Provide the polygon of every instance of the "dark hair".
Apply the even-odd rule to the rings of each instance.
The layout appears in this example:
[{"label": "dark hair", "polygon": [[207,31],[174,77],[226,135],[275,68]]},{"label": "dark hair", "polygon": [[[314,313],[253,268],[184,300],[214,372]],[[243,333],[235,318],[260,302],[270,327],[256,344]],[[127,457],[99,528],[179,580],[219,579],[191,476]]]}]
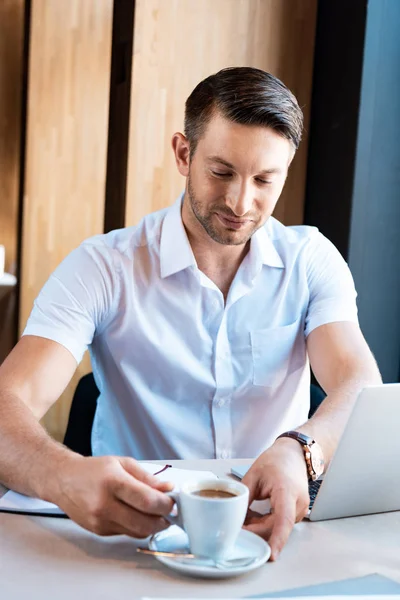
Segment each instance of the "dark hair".
[{"label": "dark hair", "polygon": [[193,157],[199,140],[204,134],[207,125],[216,111],[230,121],[245,125],[251,125],[264,126],[273,129],[293,143],[294,149],[298,148],[301,138],[303,126],[303,114],[294,95],[278,78],[262,70],[249,67],[233,67],[224,69],[206,78],[197,85],[186,101],[185,108],[185,115],[184,132],[190,144],[190,152]]}]

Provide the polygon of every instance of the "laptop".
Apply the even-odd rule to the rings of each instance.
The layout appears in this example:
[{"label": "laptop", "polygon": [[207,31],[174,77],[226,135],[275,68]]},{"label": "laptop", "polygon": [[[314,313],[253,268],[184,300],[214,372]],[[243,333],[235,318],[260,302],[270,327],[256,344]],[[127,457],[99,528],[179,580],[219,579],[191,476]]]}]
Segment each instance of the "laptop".
[{"label": "laptop", "polygon": [[[384,384],[365,388],[360,392],[328,469],[321,479],[310,483],[310,507],[307,519],[316,521],[400,510],[400,384]],[[252,464],[248,463],[232,467],[231,472],[241,479]]]}]

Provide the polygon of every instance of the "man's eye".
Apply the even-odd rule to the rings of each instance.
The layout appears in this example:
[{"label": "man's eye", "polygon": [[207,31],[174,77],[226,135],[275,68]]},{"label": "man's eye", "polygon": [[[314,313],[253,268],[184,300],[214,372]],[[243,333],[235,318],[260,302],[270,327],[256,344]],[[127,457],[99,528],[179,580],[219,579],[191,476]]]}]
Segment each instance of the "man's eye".
[{"label": "man's eye", "polygon": [[257,182],[263,185],[268,185],[272,183],[271,181],[265,180],[258,178],[257,177]]},{"label": "man's eye", "polygon": [[218,177],[224,178],[228,178],[232,175],[230,174],[232,173],[222,172],[211,171],[213,175],[217,176]]}]

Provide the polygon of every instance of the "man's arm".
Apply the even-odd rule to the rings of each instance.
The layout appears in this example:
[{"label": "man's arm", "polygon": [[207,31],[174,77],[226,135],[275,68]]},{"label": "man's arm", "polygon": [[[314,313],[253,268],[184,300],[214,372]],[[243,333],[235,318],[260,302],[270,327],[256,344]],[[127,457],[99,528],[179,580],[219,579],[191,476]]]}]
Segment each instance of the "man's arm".
[{"label": "man's arm", "polygon": [[[320,326],[313,330],[307,338],[307,348],[312,368],[317,379],[328,395],[311,419],[296,430],[313,437],[322,447],[326,463],[330,461],[359,392],[364,387],[381,383],[381,378],[375,361],[358,326],[350,322],[337,322]],[[272,551],[272,560],[276,559],[286,542],[295,523],[301,520],[307,513],[309,501],[307,474],[303,451],[299,443],[291,438],[280,438],[265,452],[256,461],[242,481],[250,488],[250,500],[270,497],[272,513],[262,518],[249,519],[247,528],[269,539]]]},{"label": "man's arm", "polygon": [[71,353],[58,343],[44,338],[29,335],[23,337],[0,367],[0,482],[17,491],[56,503],[73,519],[86,528],[104,535],[120,533],[142,537],[164,528],[168,525],[163,516],[169,514],[173,504],[171,499],[162,492],[171,488],[144,472],[133,459],[112,457],[84,458],[51,439],[38,421],[63,392],[78,365]]},{"label": "man's arm", "polygon": [[331,323],[320,327],[311,332],[307,340],[307,349],[312,369],[319,383],[326,393],[327,397],[310,420],[297,430],[315,438],[322,447],[326,465],[329,464],[359,393],[365,386],[381,384],[382,380],[377,364],[357,324],[353,323]]},{"label": "man's arm", "polygon": [[25,494],[41,497],[52,493],[53,476],[48,477],[53,464],[72,454],[60,444],[53,441],[38,422],[65,389],[76,369],[76,362],[70,352],[56,342],[34,336],[24,336],[0,367],[0,481],[8,487]]}]

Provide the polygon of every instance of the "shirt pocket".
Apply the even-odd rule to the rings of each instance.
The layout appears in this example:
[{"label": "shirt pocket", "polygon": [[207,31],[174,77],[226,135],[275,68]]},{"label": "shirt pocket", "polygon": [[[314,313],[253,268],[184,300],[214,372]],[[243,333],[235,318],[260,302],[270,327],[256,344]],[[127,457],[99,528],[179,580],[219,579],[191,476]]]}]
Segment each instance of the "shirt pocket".
[{"label": "shirt pocket", "polygon": [[283,326],[254,331],[250,333],[251,339],[253,366],[253,384],[257,386],[275,387],[279,386],[290,373],[304,365],[306,361],[305,343],[301,328],[301,318],[290,324]]}]

